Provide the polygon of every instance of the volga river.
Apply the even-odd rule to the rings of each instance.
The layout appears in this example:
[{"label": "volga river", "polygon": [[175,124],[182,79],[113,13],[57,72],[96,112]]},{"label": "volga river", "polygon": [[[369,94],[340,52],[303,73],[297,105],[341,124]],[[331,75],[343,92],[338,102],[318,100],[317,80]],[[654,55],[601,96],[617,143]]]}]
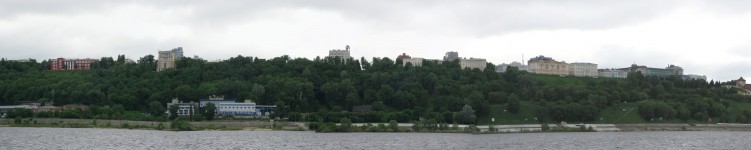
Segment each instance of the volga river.
[{"label": "volga river", "polygon": [[526,133],[477,135],[465,134],[419,133],[326,133],[279,131],[197,131],[183,132],[113,129],[63,128],[25,128],[3,127],[0,130],[0,149],[4,150],[13,149],[303,149],[307,150],[312,149],[328,150],[335,149],[482,149],[751,149],[751,132],[605,132],[583,133]]}]

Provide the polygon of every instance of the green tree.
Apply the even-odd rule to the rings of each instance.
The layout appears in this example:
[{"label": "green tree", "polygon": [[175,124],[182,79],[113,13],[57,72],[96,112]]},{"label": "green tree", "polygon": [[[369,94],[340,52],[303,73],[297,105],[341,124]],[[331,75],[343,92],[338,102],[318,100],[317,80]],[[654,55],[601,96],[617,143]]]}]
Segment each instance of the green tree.
[{"label": "green tree", "polygon": [[169,119],[171,120],[175,120],[178,116],[179,105],[175,104],[174,104],[170,106],[169,107]]},{"label": "green tree", "polygon": [[202,115],[206,117],[207,120],[213,120],[216,114],[216,107],[214,103],[208,103],[202,108],[203,111]]},{"label": "green tree", "polygon": [[340,122],[339,128],[338,126],[338,131],[341,132],[347,132],[351,131],[352,127],[352,123],[350,119],[346,118],[341,118],[339,124]]},{"label": "green tree", "polygon": [[509,112],[514,113],[518,113],[520,110],[520,98],[515,94],[511,94],[508,99],[509,101],[508,106],[507,108]]},{"label": "green tree", "polygon": [[457,113],[456,114],[455,120],[457,120],[460,122],[458,123],[469,124],[474,124],[477,118],[476,114],[475,116],[475,112],[470,105],[465,105],[462,110],[461,112]]},{"label": "green tree", "polygon": [[398,132],[400,131],[398,126],[398,122],[395,120],[390,120],[389,122],[389,126],[388,126],[391,131],[394,132]]},{"label": "green tree", "polygon": [[163,116],[165,109],[161,103],[157,101],[153,101],[149,103],[150,113],[151,115],[159,117],[159,116]]}]

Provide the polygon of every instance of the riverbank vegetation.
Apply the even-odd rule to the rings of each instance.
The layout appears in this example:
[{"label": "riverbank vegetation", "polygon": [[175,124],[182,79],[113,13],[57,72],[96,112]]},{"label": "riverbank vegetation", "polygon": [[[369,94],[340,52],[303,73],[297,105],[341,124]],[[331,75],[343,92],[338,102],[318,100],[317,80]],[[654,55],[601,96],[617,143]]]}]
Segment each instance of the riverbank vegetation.
[{"label": "riverbank vegetation", "polygon": [[[331,124],[340,123],[344,117],[352,123],[385,122],[409,123],[427,120],[439,124],[536,124],[550,122],[614,123],[647,122],[658,122],[751,123],[751,106],[751,98],[738,95],[736,89],[720,87],[734,83],[699,80],[683,80],[679,77],[663,77],[643,76],[639,73],[630,73],[627,79],[565,77],[529,74],[511,67],[504,73],[497,73],[491,63],[484,69],[461,69],[458,61],[441,62],[425,61],[420,68],[388,58],[342,60],[338,58],[320,58],[310,59],[285,56],[268,59],[239,56],[216,62],[184,58],[178,61],[175,69],[156,72],[154,55],[147,55],[139,59],[137,63],[125,63],[124,56],[102,58],[92,70],[72,71],[48,71],[49,61],[13,62],[0,59],[0,105],[12,105],[22,101],[54,102],[54,105],[79,104],[91,106],[89,110],[72,110],[49,114],[35,113],[36,117],[84,118],[162,121],[171,120],[164,113],[166,103],[173,98],[195,102],[210,95],[223,95],[227,98],[250,99],[259,104],[278,105],[273,117],[287,118],[291,121],[309,122],[322,131],[351,130],[362,130],[355,127],[341,128]],[[354,106],[371,105],[371,111],[352,113]],[[387,130],[377,124],[364,130]],[[432,126],[419,127],[417,131],[432,130]],[[472,108],[473,114],[462,113],[466,107]]]},{"label": "riverbank vegetation", "polygon": [[[7,125],[11,127],[43,127],[66,128],[104,128],[127,129],[155,130],[178,131],[190,131],[213,130],[242,130],[242,128],[229,127],[224,125],[215,125],[211,124],[203,126],[196,126],[185,120],[176,120],[169,122],[152,122],[144,123],[132,123],[116,121],[115,122],[109,121],[104,121],[95,119],[91,119],[90,122],[85,123],[78,121],[56,121],[52,122],[34,119],[35,118],[24,118],[16,117],[12,122]],[[271,126],[269,129],[273,129]]]}]

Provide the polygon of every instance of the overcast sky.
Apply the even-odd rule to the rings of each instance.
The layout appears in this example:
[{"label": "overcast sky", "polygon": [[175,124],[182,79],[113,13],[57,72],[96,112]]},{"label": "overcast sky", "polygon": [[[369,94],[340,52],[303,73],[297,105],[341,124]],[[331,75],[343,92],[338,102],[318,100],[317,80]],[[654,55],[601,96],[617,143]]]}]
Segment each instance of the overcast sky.
[{"label": "overcast sky", "polygon": [[186,56],[197,55],[208,60],[225,59],[239,55],[269,58],[285,55],[310,58],[327,55],[329,49],[341,49],[350,44],[353,58],[394,57],[404,52],[414,57],[441,58],[448,51],[458,51],[461,57],[485,58],[495,64],[508,63],[541,55],[568,62],[590,62],[599,64],[598,68],[621,68],[636,64],[662,68],[672,64],[683,67],[685,73],[706,75],[711,79],[727,81],[743,76],[751,79],[751,0],[721,0],[703,1],[681,0],[584,0],[580,1],[550,0],[501,1],[495,0],[460,1],[446,0],[389,1],[383,0],[303,0],[297,1],[275,0],[236,0],[193,1],[189,0],[98,1],[66,0],[33,1],[25,0],[2,0],[0,4],[0,57],[11,59],[33,58],[39,60],[61,57],[70,58],[97,58],[122,54],[134,60],[148,54],[157,55],[157,51],[183,47]]}]

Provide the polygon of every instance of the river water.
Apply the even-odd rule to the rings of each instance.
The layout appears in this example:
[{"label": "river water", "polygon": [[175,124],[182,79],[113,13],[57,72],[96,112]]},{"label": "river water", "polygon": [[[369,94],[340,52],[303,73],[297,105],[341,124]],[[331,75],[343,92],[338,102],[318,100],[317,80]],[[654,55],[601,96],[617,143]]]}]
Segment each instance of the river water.
[{"label": "river water", "polygon": [[0,132],[0,149],[4,150],[19,149],[303,149],[307,150],[314,149],[328,150],[335,149],[471,149],[649,149],[751,149],[751,132],[719,132],[715,131],[707,132],[692,131],[674,132],[600,132],[578,133],[525,133],[476,135],[466,134],[420,133],[323,133],[288,131],[196,131],[184,132],[114,129],[64,128],[27,128],[1,127]]}]

